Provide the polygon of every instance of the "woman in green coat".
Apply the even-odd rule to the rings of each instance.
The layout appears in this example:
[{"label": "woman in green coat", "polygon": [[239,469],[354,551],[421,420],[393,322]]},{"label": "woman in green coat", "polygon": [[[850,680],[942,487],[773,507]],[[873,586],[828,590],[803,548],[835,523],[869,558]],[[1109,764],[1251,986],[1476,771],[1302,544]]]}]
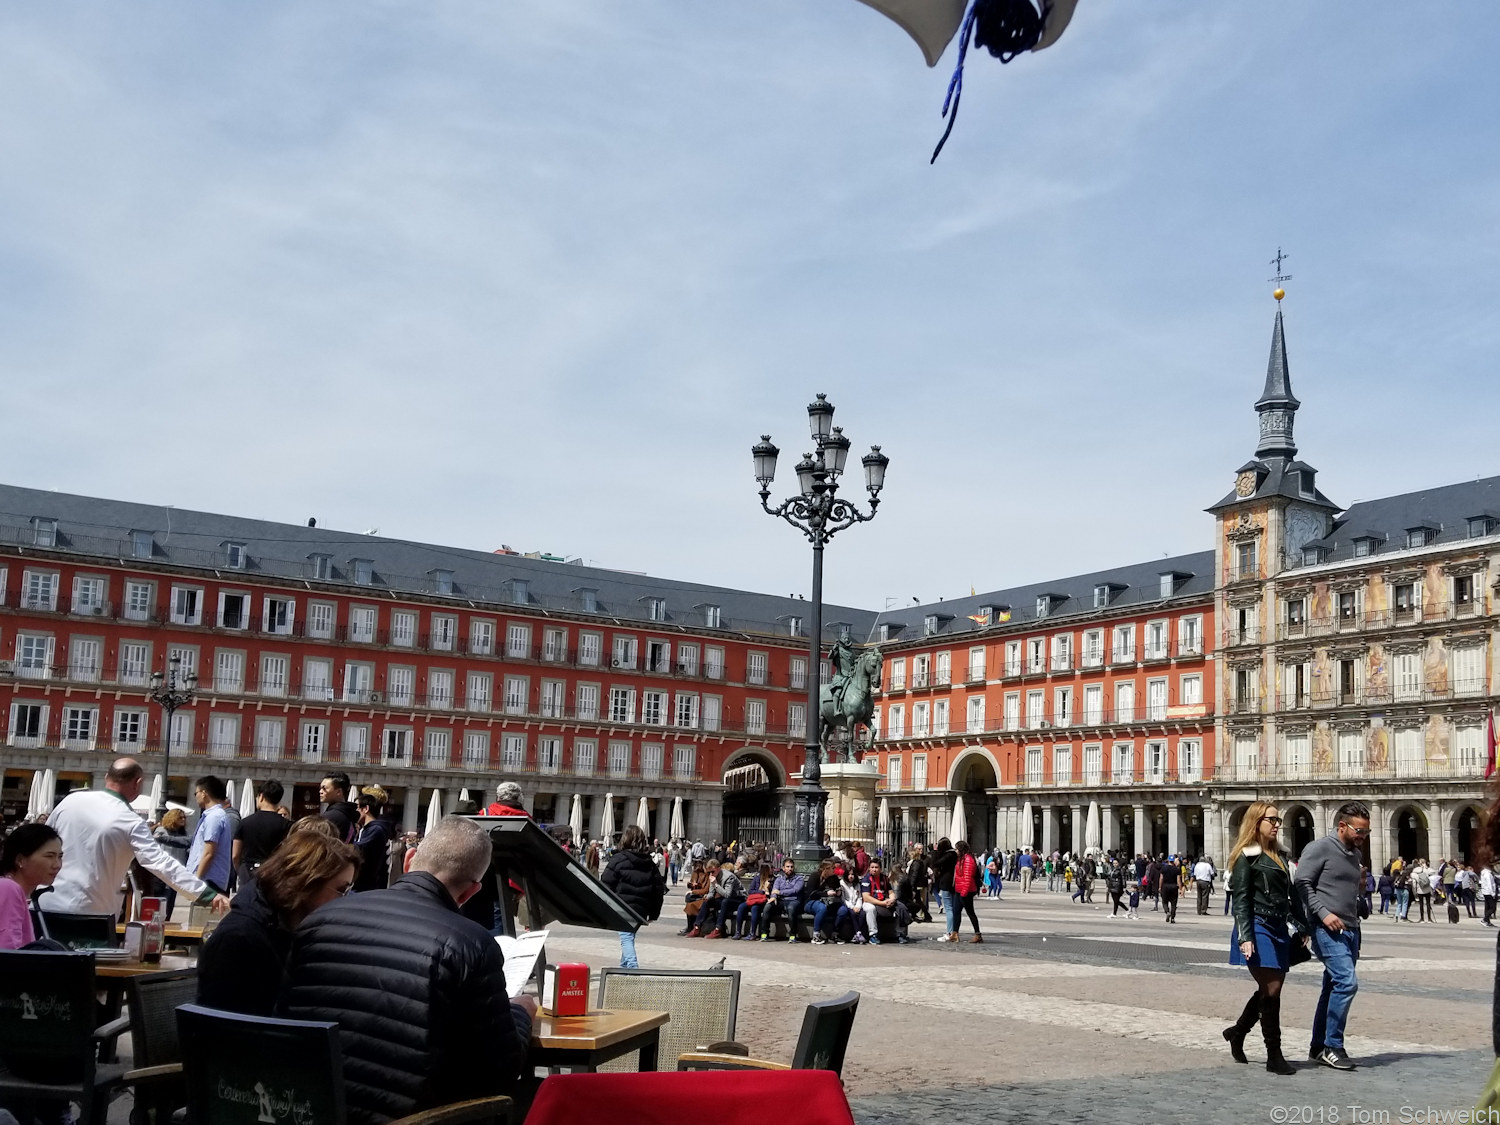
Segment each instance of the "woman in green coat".
[{"label": "woman in green coat", "polygon": [[1278,839],[1282,820],[1275,804],[1257,801],[1247,810],[1229,860],[1234,929],[1231,941],[1230,963],[1247,965],[1258,986],[1236,1023],[1222,1032],[1236,1062],[1246,1063],[1244,1040],[1259,1018],[1267,1049],[1266,1070],[1280,1074],[1296,1073],[1282,1054],[1279,1012],[1281,987],[1292,963],[1293,941],[1308,942],[1309,927]]}]

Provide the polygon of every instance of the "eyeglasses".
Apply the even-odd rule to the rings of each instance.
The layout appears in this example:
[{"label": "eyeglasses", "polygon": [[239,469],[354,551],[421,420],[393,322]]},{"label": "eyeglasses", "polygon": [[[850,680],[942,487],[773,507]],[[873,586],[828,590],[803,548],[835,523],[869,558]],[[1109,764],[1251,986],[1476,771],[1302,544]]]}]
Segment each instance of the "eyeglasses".
[{"label": "eyeglasses", "polygon": [[353,889],[353,882],[334,888],[336,894],[340,896],[347,896]]},{"label": "eyeglasses", "polygon": [[1350,829],[1356,837],[1368,837],[1370,833],[1370,828],[1355,828],[1350,825]]},{"label": "eyeglasses", "polygon": [[1283,823],[1283,818],[1276,816],[1263,816],[1260,821],[1270,822],[1273,826],[1280,827]]}]

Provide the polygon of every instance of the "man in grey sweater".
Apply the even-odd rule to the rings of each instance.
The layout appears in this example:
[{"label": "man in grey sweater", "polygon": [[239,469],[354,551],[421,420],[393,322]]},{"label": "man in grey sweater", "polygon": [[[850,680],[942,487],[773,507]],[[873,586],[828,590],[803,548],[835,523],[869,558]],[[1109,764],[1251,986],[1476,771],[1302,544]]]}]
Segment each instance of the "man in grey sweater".
[{"label": "man in grey sweater", "polygon": [[1361,803],[1349,802],[1337,809],[1334,831],[1309,845],[1300,855],[1295,878],[1296,891],[1303,898],[1308,918],[1316,922],[1312,935],[1313,948],[1324,967],[1322,989],[1313,1024],[1309,1058],[1336,1070],[1356,1069],[1344,1048],[1344,1031],[1348,1013],[1358,987],[1355,968],[1360,950],[1359,894],[1363,860],[1360,842],[1370,834],[1369,809]]}]

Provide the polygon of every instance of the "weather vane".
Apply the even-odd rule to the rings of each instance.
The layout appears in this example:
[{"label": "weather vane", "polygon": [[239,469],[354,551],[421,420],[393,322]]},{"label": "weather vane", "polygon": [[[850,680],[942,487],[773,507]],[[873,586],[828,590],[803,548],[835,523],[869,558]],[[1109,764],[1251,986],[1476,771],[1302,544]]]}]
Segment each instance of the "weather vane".
[{"label": "weather vane", "polygon": [[1285,294],[1283,283],[1292,280],[1292,275],[1283,273],[1283,263],[1288,257],[1278,245],[1278,253],[1271,263],[1276,269],[1276,276],[1268,280],[1277,285],[1273,293],[1274,298],[1279,302],[1284,298]]}]

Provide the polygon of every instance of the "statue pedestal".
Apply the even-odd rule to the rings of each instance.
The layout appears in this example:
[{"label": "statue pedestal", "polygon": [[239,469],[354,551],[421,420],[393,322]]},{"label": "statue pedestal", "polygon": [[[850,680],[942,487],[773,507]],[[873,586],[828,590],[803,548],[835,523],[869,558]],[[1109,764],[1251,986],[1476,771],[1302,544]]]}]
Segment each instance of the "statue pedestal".
[{"label": "statue pedestal", "polygon": [[869,844],[874,843],[877,804],[876,789],[880,776],[876,763],[872,760],[859,763],[826,764],[821,767],[821,783],[828,794],[825,818],[825,828],[836,848],[840,841],[847,840]]}]

